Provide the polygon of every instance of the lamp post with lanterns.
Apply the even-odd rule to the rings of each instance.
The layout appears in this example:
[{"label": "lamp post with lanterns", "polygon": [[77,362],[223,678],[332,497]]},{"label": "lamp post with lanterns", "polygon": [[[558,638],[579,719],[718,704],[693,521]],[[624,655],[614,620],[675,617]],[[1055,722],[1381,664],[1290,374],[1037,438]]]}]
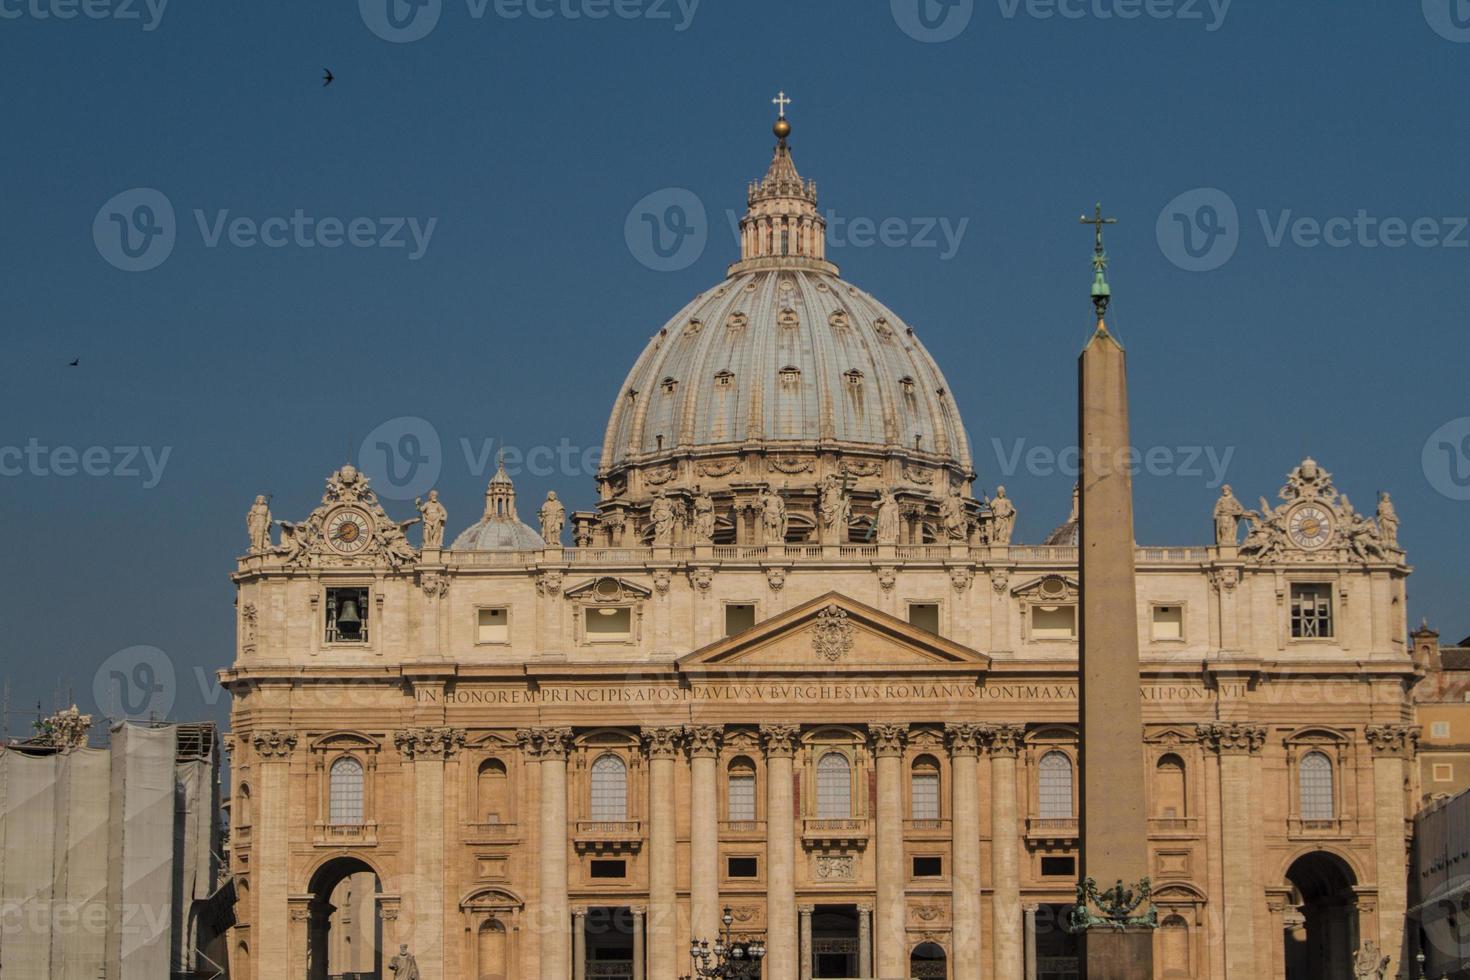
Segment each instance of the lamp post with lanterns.
[{"label": "lamp post with lanterns", "polygon": [[695,978],[717,978],[721,980],[753,980],[759,976],[766,949],[763,940],[736,941],[732,938],[731,929],[734,921],[731,908],[727,906],[723,911],[721,933],[712,944],[707,940],[691,939],[690,950],[694,974],[680,979],[691,980]]}]

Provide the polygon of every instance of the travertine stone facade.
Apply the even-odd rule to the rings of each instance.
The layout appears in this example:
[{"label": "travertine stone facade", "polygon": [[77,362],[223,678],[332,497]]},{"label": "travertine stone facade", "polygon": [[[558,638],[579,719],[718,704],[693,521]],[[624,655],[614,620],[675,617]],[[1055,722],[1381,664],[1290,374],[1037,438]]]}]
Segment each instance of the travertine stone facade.
[{"label": "travertine stone facade", "polygon": [[[629,409],[622,391],[609,438],[628,442],[608,459],[598,511],[571,515],[575,546],[564,547],[556,507],[542,510],[544,536],[518,524],[509,477],[491,487],[483,518],[461,548],[415,547],[351,466],[334,473],[318,510],[238,560],[239,656],[220,678],[234,698],[234,862],[239,891],[231,975],[251,980],[327,976],[335,886],[351,874],[374,879],[379,963],[407,943],[426,978],[672,978],[687,970],[689,937],[714,938],[725,905],[738,933],[765,936],[767,980],[830,976],[1048,977],[1066,968],[1070,954],[1056,911],[1073,900],[1077,874],[1077,548],[1062,532],[1044,547],[1011,542],[1018,503],[977,500],[958,410],[901,322],[828,271],[803,222],[807,252],[783,264],[780,222],[816,202],[787,172],[783,138],[777,179],[795,198],[765,196],[745,235],[761,249],[723,285],[729,308],[694,332],[682,314],[662,343],[703,344],[711,331],[770,330],[768,351],[817,330],[827,358],[811,434],[789,442],[761,430],[784,379],[781,356],[719,378],[686,375],[634,397],[672,401]],[[1404,902],[1405,820],[1416,789],[1403,557],[1309,459],[1293,470],[1275,505],[1220,520],[1201,499],[1201,526],[1215,543],[1136,551],[1149,869],[1162,924],[1155,937],[1157,975],[1236,980],[1302,976],[1302,949],[1325,949],[1322,969],[1346,963],[1369,937],[1397,958]],[[706,387],[728,384],[740,431],[704,429]],[[847,361],[888,343],[898,345],[880,369]],[[680,362],[713,369],[715,343]],[[1253,525],[1242,543],[1229,533],[1238,517]]]}]

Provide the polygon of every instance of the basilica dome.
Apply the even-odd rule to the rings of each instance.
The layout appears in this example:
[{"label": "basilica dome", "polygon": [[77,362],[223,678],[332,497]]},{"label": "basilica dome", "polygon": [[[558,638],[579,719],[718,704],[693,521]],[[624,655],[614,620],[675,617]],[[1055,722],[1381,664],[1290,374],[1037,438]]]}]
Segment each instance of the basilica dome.
[{"label": "basilica dome", "polygon": [[480,521],[461,532],[449,547],[453,551],[518,551],[541,550],[547,545],[539,533],[519,519],[516,508],[514,486],[504,467],[503,458],[498,461],[497,470],[487,485],[484,513]]}]

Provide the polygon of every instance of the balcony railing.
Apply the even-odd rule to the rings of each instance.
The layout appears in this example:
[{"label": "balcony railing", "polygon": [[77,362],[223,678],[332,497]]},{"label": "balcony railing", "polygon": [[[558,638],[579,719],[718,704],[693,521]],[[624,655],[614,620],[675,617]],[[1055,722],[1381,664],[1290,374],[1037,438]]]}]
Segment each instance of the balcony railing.
[{"label": "balcony railing", "polygon": [[763,838],[765,834],[766,821],[754,820],[726,820],[719,823],[719,833],[722,838]]},{"label": "balcony railing", "polygon": [[803,843],[809,846],[826,848],[831,847],[865,847],[869,837],[869,821],[863,818],[808,818],[803,821]]},{"label": "balcony railing", "polygon": [[322,823],[317,825],[315,843],[319,846],[338,846],[346,844],[363,845],[376,845],[377,824],[373,821],[363,823]]},{"label": "balcony railing", "polygon": [[1050,818],[1028,817],[1026,832],[1028,841],[1056,845],[1074,842],[1079,838],[1078,820],[1074,817],[1066,818]]},{"label": "balcony railing", "polygon": [[643,836],[641,821],[602,821],[578,820],[573,844],[579,853],[590,851],[597,853],[639,850],[642,846]]},{"label": "balcony railing", "polygon": [[497,842],[512,841],[519,838],[519,828],[517,823],[495,822],[486,822],[482,821],[469,824],[469,837],[474,840],[493,841]]},{"label": "balcony railing", "polygon": [[927,818],[919,819],[905,819],[904,824],[905,836],[910,838],[929,839],[948,839],[950,832],[950,823],[949,819]]},{"label": "balcony railing", "polygon": [[1200,826],[1199,817],[1154,817],[1149,819],[1148,826],[1151,834],[1168,835],[1195,835],[1199,833]]},{"label": "balcony railing", "polygon": [[[539,550],[494,552],[444,551],[445,561],[462,566],[527,567],[546,561],[559,561],[574,565],[641,565],[657,557],[686,562],[696,557],[698,549],[686,545],[662,549],[644,546],[622,547],[579,547]],[[801,562],[836,561],[870,561],[880,555],[880,545],[857,542],[826,546],[808,543],[776,545],[709,545],[709,555],[717,561],[749,561],[788,560]],[[1062,545],[1011,545],[1006,552],[1007,560],[1024,563],[1071,564],[1078,562],[1078,547]],[[1163,564],[1196,563],[1210,561],[1211,548],[1200,546],[1135,548],[1135,561],[1140,564]],[[947,560],[955,557],[956,545],[929,543],[893,545],[895,558],[906,560]],[[957,550],[961,555],[977,561],[991,557],[994,550],[987,546],[971,546],[960,543]]]}]

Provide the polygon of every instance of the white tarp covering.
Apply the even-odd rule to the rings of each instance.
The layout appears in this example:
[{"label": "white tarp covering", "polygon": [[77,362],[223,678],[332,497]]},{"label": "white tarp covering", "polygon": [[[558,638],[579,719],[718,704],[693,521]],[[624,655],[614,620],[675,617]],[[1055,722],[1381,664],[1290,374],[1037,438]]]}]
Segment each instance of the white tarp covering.
[{"label": "white tarp covering", "polygon": [[3,934],[0,938],[0,977],[4,980],[33,980],[51,977],[50,953],[57,796],[57,769],[55,757],[28,757],[16,752],[7,752],[0,759],[0,779],[3,783],[4,801],[0,816],[3,838],[3,878],[0,882],[0,910],[3,914]]},{"label": "white tarp covering", "polygon": [[96,980],[105,962],[107,914],[107,886],[108,803],[110,756],[105,749],[83,749],[55,757],[58,771],[59,805],[56,816],[55,913],[52,918],[51,973],[53,980]]},{"label": "white tarp covering", "polygon": [[172,923],[176,733],[173,727],[152,728],[123,724],[113,729],[111,770],[109,892],[111,919],[107,975],[110,980],[159,980],[170,975],[172,955],[169,939]]}]

